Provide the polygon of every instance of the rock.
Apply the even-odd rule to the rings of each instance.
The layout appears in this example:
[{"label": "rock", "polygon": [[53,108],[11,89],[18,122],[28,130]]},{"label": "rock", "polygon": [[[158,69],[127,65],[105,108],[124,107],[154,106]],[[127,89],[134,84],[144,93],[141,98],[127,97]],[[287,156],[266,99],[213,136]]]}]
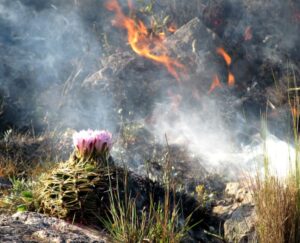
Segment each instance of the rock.
[{"label": "rock", "polygon": [[17,213],[11,216],[0,215],[0,242],[4,243],[13,242],[43,242],[56,243],[69,242],[67,243],[84,242],[103,243],[108,242],[105,233],[84,227],[80,227],[59,219],[32,212],[25,212],[21,213]]},{"label": "rock", "polygon": [[246,204],[246,203],[250,203],[254,200],[252,200],[252,196],[248,187],[250,186],[242,186],[240,183],[236,182],[226,183],[225,194],[228,196],[234,199],[235,201],[236,202]]},{"label": "rock", "polygon": [[231,182],[226,184],[226,187],[224,193],[224,198],[218,202],[216,206],[212,209],[212,213],[224,223],[223,227],[224,231],[224,238],[230,243],[232,242],[237,243],[256,242],[255,227],[255,213],[253,199],[248,186],[244,186],[238,182]]},{"label": "rock", "polygon": [[229,182],[231,183],[227,183],[226,186],[225,191],[226,195],[231,196],[235,196],[237,192],[240,187],[240,184],[237,182]]},{"label": "rock", "polygon": [[170,50],[171,50],[175,53],[180,56],[184,55],[185,56],[191,55],[191,53],[200,52],[198,51],[206,52],[210,50],[213,50],[220,45],[220,39],[216,36],[214,32],[213,32],[205,26],[199,18],[195,18],[190,21],[177,30],[174,34],[168,37],[166,41],[166,44]]},{"label": "rock", "polygon": [[253,205],[247,204],[245,204],[238,208],[234,211],[229,219],[225,221],[224,226],[224,238],[230,243],[232,242],[237,243],[256,242],[256,237],[254,225],[255,221],[255,213]]},{"label": "rock", "polygon": [[238,207],[235,205],[218,205],[214,207],[213,206],[212,213],[218,217],[216,218],[220,218],[220,220],[224,220],[223,221],[230,217],[231,214],[232,216],[233,211]]}]

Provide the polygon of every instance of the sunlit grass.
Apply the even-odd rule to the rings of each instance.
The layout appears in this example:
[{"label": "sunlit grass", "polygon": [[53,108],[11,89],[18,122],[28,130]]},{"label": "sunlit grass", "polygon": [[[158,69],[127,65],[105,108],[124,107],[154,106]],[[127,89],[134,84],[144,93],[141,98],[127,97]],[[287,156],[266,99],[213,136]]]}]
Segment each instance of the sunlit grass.
[{"label": "sunlit grass", "polygon": [[[292,133],[294,140],[291,146],[294,147],[295,154],[294,159],[288,158],[290,165],[289,171],[284,178],[277,176],[271,169],[271,162],[268,157],[268,149],[266,143],[264,147],[264,170],[263,174],[258,173],[255,180],[254,195],[256,214],[257,218],[256,222],[256,226],[259,242],[264,243],[271,243],[275,242],[279,243],[300,242],[300,210],[300,173],[299,154],[300,150],[299,143],[299,116],[300,106],[299,97],[297,93],[297,82],[295,75],[288,81],[290,85],[296,88],[289,88],[288,90],[292,121],[293,126]],[[263,120],[263,127],[262,132],[266,135],[267,129],[266,125],[266,120]],[[293,96],[289,94],[292,91],[296,91]],[[263,137],[266,141],[266,136]]]}]

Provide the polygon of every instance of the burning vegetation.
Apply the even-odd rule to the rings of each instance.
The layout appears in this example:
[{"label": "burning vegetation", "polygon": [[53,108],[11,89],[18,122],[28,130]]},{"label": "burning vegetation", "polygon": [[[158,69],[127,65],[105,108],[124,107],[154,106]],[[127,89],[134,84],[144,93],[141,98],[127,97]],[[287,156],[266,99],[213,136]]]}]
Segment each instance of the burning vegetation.
[{"label": "burning vegetation", "polygon": [[[113,22],[114,25],[123,28],[127,30],[127,35],[128,43],[134,52],[143,57],[147,58],[165,66],[170,73],[179,81],[179,76],[178,71],[176,71],[177,68],[182,70],[184,69],[184,65],[167,55],[167,48],[163,42],[165,38],[165,32],[150,32],[143,22],[141,20],[135,21],[136,19],[125,16],[117,0],[107,1],[106,6],[108,10],[115,12],[116,16]],[[175,32],[176,29],[171,25],[168,29],[170,28],[171,32]],[[130,3],[129,7],[132,5]]]},{"label": "burning vegetation", "polygon": [[[44,223],[30,227],[20,233],[13,221],[22,219],[25,214],[42,219],[52,216],[65,220],[66,225],[76,223],[82,230],[83,242],[93,242],[89,236],[92,228],[107,235],[107,242],[230,242],[300,242],[299,123],[299,81],[300,5],[294,0],[281,1],[197,0],[186,1],[174,0],[85,1],[31,0],[5,1],[0,2],[0,78],[0,226],[0,241],[48,240],[43,235],[51,236]],[[61,243],[73,237],[61,235]],[[40,235],[41,227],[46,232]]]}]

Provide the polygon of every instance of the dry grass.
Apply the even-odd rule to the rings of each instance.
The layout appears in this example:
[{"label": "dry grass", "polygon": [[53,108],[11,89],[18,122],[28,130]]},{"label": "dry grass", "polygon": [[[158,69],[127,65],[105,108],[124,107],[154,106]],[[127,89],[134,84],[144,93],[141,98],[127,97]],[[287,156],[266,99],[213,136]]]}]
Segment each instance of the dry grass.
[{"label": "dry grass", "polygon": [[[265,146],[264,165],[264,175],[257,174],[254,189],[254,196],[257,218],[256,228],[258,234],[259,242],[264,243],[285,243],[300,242],[300,168],[299,157],[300,153],[299,135],[300,101],[298,92],[297,79],[295,74],[291,68],[293,76],[287,80],[287,82],[289,87],[293,87],[288,89],[288,98],[291,110],[291,114],[293,125],[292,133],[294,140],[293,146],[295,149],[295,160],[290,160],[290,172],[284,179],[272,174],[271,175],[269,166],[270,162],[267,153],[267,149]],[[263,132],[267,131],[266,125],[263,128]],[[266,123],[264,120],[264,126]]]},{"label": "dry grass", "polygon": [[17,171],[17,166],[14,161],[8,158],[2,157],[1,155],[0,160],[0,177],[1,177],[9,178],[15,175]]},{"label": "dry grass", "polygon": [[295,234],[297,227],[296,223],[297,215],[297,186],[294,179],[289,179],[284,181],[274,176],[267,177],[262,179],[257,175],[254,197],[256,207],[257,223],[256,227],[260,243],[271,243],[278,242],[276,243],[296,242],[296,234]]},{"label": "dry grass", "polygon": [[11,177],[34,177],[49,167],[49,161],[54,162],[60,161],[62,159],[60,155],[68,154],[69,157],[69,150],[66,148],[70,147],[67,140],[64,135],[56,132],[46,133],[37,136],[31,135],[27,133],[23,134],[10,130],[9,129],[0,140],[0,176],[8,178]]}]

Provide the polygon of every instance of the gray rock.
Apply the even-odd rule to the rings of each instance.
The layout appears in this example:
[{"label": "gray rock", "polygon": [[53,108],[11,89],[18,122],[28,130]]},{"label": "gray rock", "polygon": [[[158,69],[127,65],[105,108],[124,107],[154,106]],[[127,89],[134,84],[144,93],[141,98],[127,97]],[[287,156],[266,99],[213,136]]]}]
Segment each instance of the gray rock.
[{"label": "gray rock", "polygon": [[226,186],[225,190],[226,196],[231,197],[235,202],[244,204],[253,203],[253,200],[252,195],[250,191],[249,186],[245,185],[241,185],[241,183],[235,182],[229,182],[231,183],[227,183]]},{"label": "gray rock", "polygon": [[69,242],[67,243],[84,242],[103,243],[108,242],[105,233],[84,227],[80,227],[59,219],[32,212],[26,212],[22,213],[17,213],[11,216],[4,215],[0,215],[0,242],[4,243],[13,242],[35,242],[62,243]]},{"label": "gray rock", "polygon": [[244,243],[249,242],[253,243],[257,241],[255,230],[255,220],[256,220],[254,203],[253,198],[250,192],[249,186],[246,186],[238,182],[231,182],[226,184],[226,187],[224,191],[224,198],[217,202],[216,206],[213,206],[212,213],[223,222],[224,236],[226,242],[233,243]]},{"label": "gray rock", "polygon": [[190,21],[177,30],[173,35],[169,36],[166,40],[166,44],[171,51],[180,56],[189,56],[193,53],[200,52],[206,52],[210,50],[215,50],[216,47],[220,46],[221,42],[217,35],[205,26],[199,18],[195,18]]},{"label": "gray rock", "polygon": [[236,209],[228,220],[225,221],[224,226],[224,238],[229,242],[240,243],[257,242],[256,240],[255,227],[254,229],[255,221],[255,213],[253,205],[248,204],[244,204]]}]

